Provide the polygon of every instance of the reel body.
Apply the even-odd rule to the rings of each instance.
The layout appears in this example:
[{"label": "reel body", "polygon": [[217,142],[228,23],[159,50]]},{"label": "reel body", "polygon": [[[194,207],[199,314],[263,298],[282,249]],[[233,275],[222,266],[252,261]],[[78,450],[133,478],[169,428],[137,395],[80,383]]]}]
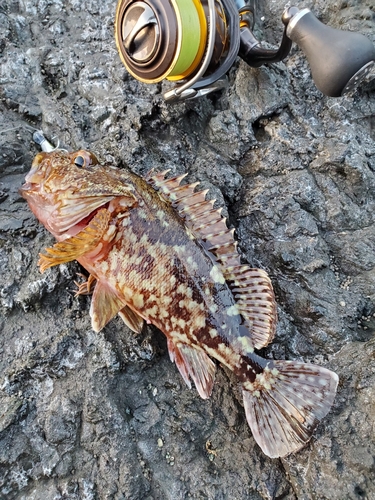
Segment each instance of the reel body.
[{"label": "reel body", "polygon": [[132,76],[145,83],[155,83],[166,79],[176,83],[176,87],[163,95],[168,103],[200,96],[226,86],[226,75],[238,55],[253,67],[280,61],[288,55],[293,41],[300,46],[308,58],[316,85],[326,95],[339,96],[357,86],[375,64],[375,48],[367,38],[357,33],[341,31],[325,26],[307,9],[287,8],[282,15],[284,30],[282,40],[277,50],[264,49],[252,33],[255,16],[255,0],[119,0],[116,13],[115,28],[116,42],[121,59]]},{"label": "reel body", "polygon": [[190,98],[222,87],[221,79],[230,68],[238,54],[240,42],[240,36],[238,26],[238,12],[233,2],[224,2],[220,0],[120,0],[117,7],[115,27],[116,42],[121,59],[129,72],[137,79],[146,83],[155,83],[165,79],[176,82],[179,86],[164,97],[169,101]]}]

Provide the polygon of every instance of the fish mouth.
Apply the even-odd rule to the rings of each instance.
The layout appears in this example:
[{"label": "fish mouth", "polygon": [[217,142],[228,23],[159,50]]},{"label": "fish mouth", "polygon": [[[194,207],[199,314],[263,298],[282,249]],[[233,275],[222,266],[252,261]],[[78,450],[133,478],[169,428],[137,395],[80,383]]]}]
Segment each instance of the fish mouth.
[{"label": "fish mouth", "polygon": [[39,167],[41,163],[45,158],[47,154],[42,152],[37,154],[34,159],[32,163],[31,170],[27,174],[25,178],[25,182],[18,190],[19,194],[28,201],[33,198],[33,195],[40,195],[41,191],[40,187],[42,184],[45,174],[41,174],[39,171]]},{"label": "fish mouth", "polygon": [[18,192],[29,204],[31,208],[36,204],[46,204],[46,195],[38,184],[28,181],[18,188]]},{"label": "fish mouth", "polygon": [[36,185],[30,182],[26,182],[20,187],[19,187],[18,191],[21,196],[26,199],[31,193],[35,192],[35,187]]}]

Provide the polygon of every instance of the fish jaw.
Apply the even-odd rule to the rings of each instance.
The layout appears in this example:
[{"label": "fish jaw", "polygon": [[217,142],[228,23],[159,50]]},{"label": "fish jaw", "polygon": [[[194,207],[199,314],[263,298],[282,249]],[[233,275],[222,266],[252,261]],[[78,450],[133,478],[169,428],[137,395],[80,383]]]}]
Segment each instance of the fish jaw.
[{"label": "fish jaw", "polygon": [[23,198],[27,201],[30,209],[37,219],[57,238],[57,234],[54,233],[49,225],[49,220],[51,219],[52,213],[56,210],[56,206],[49,201],[38,189],[37,191],[30,182],[26,182],[19,190],[19,192]]}]

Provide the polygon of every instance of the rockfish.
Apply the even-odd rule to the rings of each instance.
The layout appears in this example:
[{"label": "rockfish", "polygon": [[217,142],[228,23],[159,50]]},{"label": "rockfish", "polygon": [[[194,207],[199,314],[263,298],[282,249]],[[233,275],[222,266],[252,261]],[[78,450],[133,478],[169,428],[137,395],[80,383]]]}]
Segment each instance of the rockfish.
[{"label": "rockfish", "polygon": [[94,155],[84,150],[73,153],[57,151],[38,153],[20,191],[35,215],[59,242],[41,254],[39,264],[42,272],[50,266],[76,260],[89,272],[89,279],[79,287],[78,294],[93,291],[90,312],[93,329],[98,333],[117,313],[134,332],[140,332],[145,321],[156,326],[166,335],[169,354],[189,387],[192,379],[201,398],[209,398],[213,387],[216,365],[211,358],[216,359],[235,373],[241,383],[246,417],[255,439],[265,454],[271,457],[283,457],[302,448],[310,438],[316,425],[328,412],[333,402],[338,382],[338,376],[328,369],[304,362],[264,359],[254,352],[273,340],[277,320],[275,299],[270,279],[264,271],[241,264],[233,234],[212,201],[206,201],[206,191],[196,191],[197,184],[181,183],[184,175],[167,179],[166,173],[149,173],[144,179],[126,170],[100,165]]}]

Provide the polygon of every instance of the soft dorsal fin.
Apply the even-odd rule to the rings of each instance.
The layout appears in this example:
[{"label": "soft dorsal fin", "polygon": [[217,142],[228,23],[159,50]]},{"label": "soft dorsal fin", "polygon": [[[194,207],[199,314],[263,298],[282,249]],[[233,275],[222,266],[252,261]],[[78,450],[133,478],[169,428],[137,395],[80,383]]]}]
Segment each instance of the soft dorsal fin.
[{"label": "soft dorsal fin", "polygon": [[160,191],[165,198],[171,202],[193,235],[204,242],[204,247],[214,255],[222,273],[233,293],[237,302],[238,310],[244,320],[244,325],[248,331],[249,338],[253,346],[259,349],[268,344],[274,338],[277,319],[276,303],[271,282],[266,272],[260,269],[253,269],[246,265],[242,265],[237,249],[237,243],[234,239],[234,229],[228,230],[226,223],[226,219],[221,216],[221,209],[213,209],[215,200],[205,200],[208,190],[200,191],[194,191],[198,183],[180,185],[184,175],[167,179],[165,177],[168,171],[156,174],[150,173],[146,179],[154,188]]},{"label": "soft dorsal fin", "polygon": [[122,300],[112,291],[108,285],[100,281],[97,281],[93,294],[90,309],[90,314],[92,323],[92,327],[95,332],[99,332],[114,316],[126,306],[126,303]]},{"label": "soft dorsal fin", "polygon": [[226,271],[225,277],[229,280],[231,289],[234,295],[239,312],[244,320],[244,324],[250,333],[250,337],[254,347],[259,349],[265,346],[273,340],[276,331],[277,315],[277,307],[271,282],[269,277],[266,272],[260,269],[251,268],[246,265],[238,266],[228,267]]},{"label": "soft dorsal fin", "polygon": [[56,243],[53,247],[45,248],[46,254],[39,254],[40,258],[38,264],[42,273],[48,268],[57,265],[75,260],[89,252],[95,249],[100,242],[108,227],[111,215],[107,209],[100,209],[87,226],[81,231],[75,235],[63,241]]},{"label": "soft dorsal fin", "polygon": [[206,399],[210,397],[213,388],[216,366],[206,353],[198,348],[181,343],[176,343],[168,336],[168,348],[171,361],[174,361],[188,387],[191,388],[190,378],[192,379],[201,398]]}]

